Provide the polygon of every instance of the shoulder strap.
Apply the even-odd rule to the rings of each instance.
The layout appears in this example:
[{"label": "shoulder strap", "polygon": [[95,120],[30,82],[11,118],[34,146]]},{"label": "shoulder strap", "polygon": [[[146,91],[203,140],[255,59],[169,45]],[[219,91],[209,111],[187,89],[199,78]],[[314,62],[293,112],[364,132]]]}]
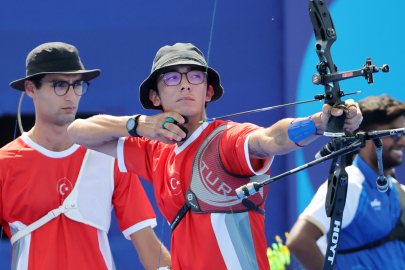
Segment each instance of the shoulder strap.
[{"label": "shoulder strap", "polygon": [[355,252],[367,249],[371,249],[377,247],[386,243],[390,241],[399,240],[403,241],[405,244],[405,193],[396,179],[392,179],[396,187],[399,197],[400,204],[401,208],[401,214],[394,229],[385,237],[381,239],[371,243],[355,248],[342,250],[338,250],[338,254],[346,254]]},{"label": "shoulder strap", "polygon": [[24,236],[32,232],[47,223],[61,214],[69,210],[70,209],[67,205],[66,208],[62,204],[59,208],[52,210],[47,214],[43,217],[36,221],[14,234],[10,240],[12,245],[18,240]]}]

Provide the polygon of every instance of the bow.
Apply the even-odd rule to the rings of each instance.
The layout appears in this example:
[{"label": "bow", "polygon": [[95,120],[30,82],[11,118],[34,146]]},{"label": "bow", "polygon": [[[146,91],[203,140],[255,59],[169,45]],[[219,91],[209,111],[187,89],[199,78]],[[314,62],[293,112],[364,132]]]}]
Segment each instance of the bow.
[{"label": "bow", "polygon": [[[328,177],[328,190],[325,205],[326,215],[331,218],[327,250],[323,269],[332,269],[335,262],[335,255],[338,245],[340,236],[343,213],[346,200],[348,175],[345,170],[345,154],[363,148],[366,140],[373,140],[379,157],[379,161],[380,175],[377,181],[377,186],[380,191],[386,191],[388,186],[386,179],[382,173],[381,142],[381,137],[386,136],[394,132],[403,133],[403,129],[396,131],[384,131],[384,135],[380,134],[376,135],[372,132],[360,134],[350,137],[346,137],[343,131],[343,127],[346,116],[344,113],[338,117],[331,116],[324,135],[332,138],[332,142],[324,147],[333,147],[332,151],[322,154],[320,159],[303,165],[287,172],[259,183],[250,183],[235,190],[239,198],[245,198],[255,193],[263,187],[273,182],[327,160],[332,159]],[[337,37],[334,25],[328,8],[324,0],[309,0],[309,13],[316,39],[315,50],[320,61],[317,65],[318,74],[312,75],[312,82],[316,85],[323,85],[325,89],[324,99],[325,103],[337,108],[346,108],[340,98],[345,94],[340,90],[339,81],[362,76],[367,80],[368,84],[372,84],[374,80],[373,74],[380,71],[389,72],[389,65],[383,65],[382,68],[372,64],[372,58],[366,58],[366,64],[360,69],[342,72],[337,72],[337,68],[333,62],[330,49]],[[340,161],[337,165],[337,163],[340,156]]]},{"label": "bow", "polygon": [[[360,69],[344,72],[337,72],[337,69],[332,60],[330,49],[333,43],[337,38],[335,28],[325,1],[321,0],[309,0],[309,11],[315,34],[316,40],[316,52],[320,61],[317,66],[318,73],[312,77],[312,82],[316,85],[323,85],[325,89],[325,94],[315,96],[315,100],[320,100],[324,99],[326,103],[338,108],[344,108],[344,102],[340,101],[342,96],[349,95],[340,90],[339,81],[362,76],[366,79],[369,84],[372,84],[374,80],[373,74],[380,71],[389,72],[389,65],[383,65],[381,68],[372,64],[372,58],[366,58],[366,64]],[[348,144],[344,136],[343,127],[346,116],[343,113],[340,117],[331,117],[328,123],[325,135],[331,137],[336,151],[333,155],[323,160],[329,159],[333,159],[328,179],[329,186],[328,197],[332,203],[327,208],[328,215],[334,220],[339,222],[337,215],[342,216],[347,189],[347,175],[345,171],[344,155],[352,150],[356,147],[361,147],[361,144],[351,145],[352,148],[347,148]],[[310,100],[291,104],[287,104],[244,112],[211,119],[203,117],[204,107],[201,108],[201,119],[201,123],[205,121],[209,123],[216,119],[267,110],[303,103],[310,102]],[[236,190],[240,198],[251,195],[258,190],[272,181],[265,181],[255,186],[253,183],[247,187],[242,187]],[[215,2],[207,58],[207,70],[209,65],[209,61],[215,17],[217,0]],[[336,240],[334,243],[336,249],[339,236],[330,234],[328,248],[330,248],[331,239]],[[310,167],[307,165],[303,165],[287,173],[291,174]],[[231,213],[234,214],[228,195],[224,191]],[[335,203],[339,198],[344,198],[343,204],[336,206]],[[284,174],[275,178],[269,179],[273,181],[283,178],[288,175]],[[341,158],[337,172],[335,173],[336,164],[339,157]],[[240,237],[248,260],[249,257],[243,242],[243,237]],[[218,171],[219,170],[216,166],[217,174],[221,182],[224,183]],[[241,236],[237,222],[234,220],[236,227],[240,236]],[[333,267],[334,259],[334,254],[331,261],[331,267]],[[204,129],[203,133],[206,139],[207,135]],[[253,269],[252,262],[249,267]],[[331,269],[324,265],[325,269]]]}]

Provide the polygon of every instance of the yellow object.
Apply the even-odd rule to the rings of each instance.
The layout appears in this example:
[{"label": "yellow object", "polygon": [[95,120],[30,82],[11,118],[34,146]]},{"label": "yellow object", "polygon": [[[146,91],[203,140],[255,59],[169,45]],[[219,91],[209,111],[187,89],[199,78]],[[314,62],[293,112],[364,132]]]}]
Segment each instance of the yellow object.
[{"label": "yellow object", "polygon": [[[269,260],[270,268],[273,270],[285,270],[286,268],[285,266],[290,264],[291,263],[290,252],[287,246],[283,245],[283,241],[280,237],[280,236],[276,235],[275,239],[277,243],[275,243],[271,244],[272,248],[269,247],[267,250],[267,256]],[[285,233],[286,238],[289,236],[288,233]]]}]

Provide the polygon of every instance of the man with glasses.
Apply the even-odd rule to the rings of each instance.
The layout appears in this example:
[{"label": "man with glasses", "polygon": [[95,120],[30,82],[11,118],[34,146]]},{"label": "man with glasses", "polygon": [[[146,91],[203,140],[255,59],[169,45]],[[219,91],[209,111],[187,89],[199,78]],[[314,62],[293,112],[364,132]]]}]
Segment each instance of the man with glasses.
[{"label": "man with glasses", "polygon": [[131,239],[138,252],[141,261],[147,270],[156,270],[161,255],[161,266],[170,266],[170,255],[157,238],[151,228],[156,225],[155,215],[137,176],[133,174],[119,172],[117,162],[109,156],[87,149],[72,142],[67,133],[67,127],[74,120],[81,97],[89,88],[89,81],[99,76],[101,70],[85,70],[82,64],[77,50],[74,46],[59,42],[41,44],[29,53],[26,64],[27,76],[10,84],[13,88],[25,92],[34,101],[36,121],[34,127],[9,144],[0,149],[0,220],[13,245],[12,269],[115,269],[107,236],[110,225],[112,208],[114,206],[120,229],[127,239]]},{"label": "man with glasses", "polygon": [[[384,175],[389,179],[390,186],[388,191],[384,193],[377,191],[376,182],[378,175],[378,167],[376,150],[372,141],[367,141],[366,147],[360,150],[358,155],[354,158],[353,165],[346,168],[349,178],[346,204],[341,229],[340,238],[336,261],[335,269],[405,269],[405,247],[403,236],[399,239],[390,235],[391,240],[384,239],[398,225],[399,219],[405,220],[401,211],[400,198],[405,199],[404,186],[399,184],[389,175],[393,168],[402,164],[405,141],[402,134],[397,134],[390,137],[384,137],[382,154]],[[291,231],[287,243],[288,247],[304,268],[309,270],[322,269],[324,258],[325,250],[321,251],[317,244],[317,240],[329,231],[330,223],[330,218],[327,218],[325,211],[325,201],[327,190],[326,181],[318,190],[309,205],[300,216]],[[364,119],[357,131],[385,130],[405,127],[405,103],[385,95],[369,97],[359,102]]]},{"label": "man with glasses", "polygon": [[[158,51],[153,63],[152,71],[148,78],[141,84],[139,94],[141,104],[146,109],[164,110],[163,113],[152,116],[137,115],[129,117],[116,117],[105,115],[96,116],[86,120],[77,119],[68,127],[68,133],[75,142],[118,158],[119,170],[126,172],[134,172],[154,184],[157,203],[165,218],[171,223],[172,235],[171,247],[173,268],[177,270],[192,269],[202,270],[209,269],[270,269],[266,254],[267,245],[264,233],[264,202],[269,187],[242,201],[236,198],[234,190],[247,182],[264,180],[269,169],[274,155],[280,155],[302,147],[316,138],[315,128],[308,138],[295,143],[287,138],[287,129],[292,121],[300,121],[305,119],[284,119],[269,128],[265,129],[249,123],[240,124],[227,121],[199,122],[206,120],[206,103],[218,100],[223,94],[219,74],[207,64],[201,51],[191,44],[178,43],[173,46],[165,46]],[[322,133],[330,116],[329,105],[325,105],[322,112],[311,116],[318,133]],[[361,121],[361,115],[352,101],[347,101],[352,104],[344,127],[348,129],[356,129]],[[342,115],[342,111],[334,108],[331,113],[335,115]]]}]

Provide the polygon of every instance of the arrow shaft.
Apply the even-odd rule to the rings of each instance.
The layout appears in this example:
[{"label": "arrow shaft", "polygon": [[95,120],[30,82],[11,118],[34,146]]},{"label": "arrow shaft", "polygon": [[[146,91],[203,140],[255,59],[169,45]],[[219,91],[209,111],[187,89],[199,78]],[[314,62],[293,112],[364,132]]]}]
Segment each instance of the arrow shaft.
[{"label": "arrow shaft", "polygon": [[214,118],[212,119],[215,120],[225,118],[242,115],[259,112],[266,111],[279,108],[295,105],[317,101],[317,99],[315,99],[311,100],[303,101],[291,103],[280,105],[269,107],[258,109],[248,111],[232,114]]}]

